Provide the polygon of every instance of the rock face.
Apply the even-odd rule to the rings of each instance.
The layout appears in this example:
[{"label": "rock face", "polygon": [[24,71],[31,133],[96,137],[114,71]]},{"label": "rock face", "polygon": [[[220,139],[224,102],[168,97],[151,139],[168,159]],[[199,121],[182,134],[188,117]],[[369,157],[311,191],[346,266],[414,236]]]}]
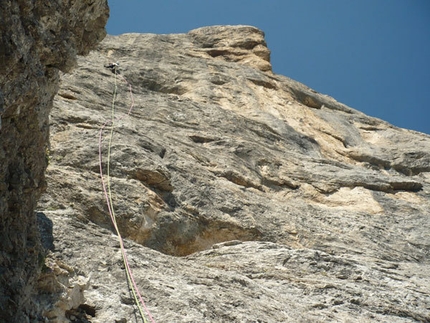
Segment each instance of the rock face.
[{"label": "rock face", "polygon": [[[78,60],[78,68],[63,77],[51,116],[51,143],[47,179],[50,186],[39,204],[39,211],[53,221],[54,237],[51,256],[68,264],[76,277],[89,278],[85,286],[86,306],[94,309],[92,322],[137,322],[129,294],[118,247],[108,215],[99,175],[99,133],[102,128],[102,166],[106,175],[108,147],[110,141],[110,178],[114,208],[132,266],[155,320],[164,322],[430,322],[430,272],[429,267],[430,233],[430,139],[428,135],[394,127],[385,122],[365,115],[286,77],[272,73],[269,53],[261,30],[247,26],[218,26],[197,29],[185,34],[168,35],[134,34],[107,37],[94,52]],[[111,61],[119,63],[119,68],[111,69],[104,67]],[[113,136],[110,140],[112,112],[115,116]]]},{"label": "rock face", "polygon": [[40,244],[36,217],[33,212],[38,198],[46,186],[44,172],[47,165],[46,154],[48,146],[48,118],[54,96],[58,89],[59,71],[69,71],[75,64],[75,54],[87,54],[105,35],[104,27],[108,17],[108,8],[105,0],[51,1],[5,0],[0,5],[0,61],[2,68],[0,75],[0,258],[0,322],[26,322],[30,319],[36,320],[40,309],[33,299],[33,290],[44,256]]}]

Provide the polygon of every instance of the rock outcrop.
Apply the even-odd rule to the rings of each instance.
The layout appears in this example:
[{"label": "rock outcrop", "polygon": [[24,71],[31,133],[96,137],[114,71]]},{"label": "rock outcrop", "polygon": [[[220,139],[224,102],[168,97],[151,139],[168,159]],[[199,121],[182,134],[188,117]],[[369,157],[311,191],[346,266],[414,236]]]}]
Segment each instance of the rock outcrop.
[{"label": "rock outcrop", "polygon": [[[135,275],[156,321],[163,322],[430,322],[429,260],[430,240],[430,136],[397,127],[365,115],[286,77],[272,73],[269,53],[261,30],[247,26],[220,26],[196,29],[186,34],[167,35],[133,34],[106,37],[97,50],[78,60],[78,66],[71,74],[63,75],[51,118],[51,143],[47,176],[49,186],[39,205],[39,211],[53,221],[52,259],[60,259],[85,281],[86,305],[93,309],[91,322],[135,322],[134,309],[129,294],[118,247],[108,215],[99,175],[99,131],[104,127],[102,142],[102,167],[106,168],[112,106],[116,116],[111,148],[110,171],[114,207]],[[105,68],[110,61],[119,62],[119,68]]]},{"label": "rock outcrop", "polygon": [[34,298],[36,281],[44,260],[44,252],[40,245],[40,238],[34,210],[39,197],[46,187],[44,174],[47,163],[49,115],[53,99],[58,89],[59,71],[69,71],[75,64],[76,54],[87,54],[105,35],[104,27],[108,17],[108,9],[106,0],[52,1],[5,0],[0,5],[0,63],[2,67],[0,74],[0,248],[0,322],[20,322],[38,321],[38,316],[41,310]]}]

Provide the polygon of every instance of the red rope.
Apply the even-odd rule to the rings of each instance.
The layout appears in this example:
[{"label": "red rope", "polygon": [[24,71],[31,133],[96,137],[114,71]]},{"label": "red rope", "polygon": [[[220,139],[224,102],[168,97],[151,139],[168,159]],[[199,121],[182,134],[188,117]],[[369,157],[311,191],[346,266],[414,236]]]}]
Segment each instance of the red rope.
[{"label": "red rope", "polygon": [[[117,225],[112,205],[111,204],[108,192],[104,178],[102,162],[102,147],[103,131],[106,126],[111,122],[113,126],[113,120],[111,121],[107,121],[103,124],[100,130],[99,135],[99,159],[100,175],[103,191],[105,196],[109,214],[114,227],[116,231],[118,237],[123,258],[126,268],[127,274],[129,278],[138,297],[141,304],[145,310],[152,323],[156,323],[155,322],[140,293],[131,270],[127,256],[126,250],[124,246],[124,243]],[[128,86],[131,99],[131,105],[126,115],[130,115],[131,112],[134,106],[134,99],[132,91],[132,86],[125,78],[121,76],[123,80]],[[116,120],[120,121],[124,116]],[[115,78],[117,75],[115,72]],[[143,318],[145,322],[145,318],[143,317]],[[113,94],[116,96],[116,93]]]}]

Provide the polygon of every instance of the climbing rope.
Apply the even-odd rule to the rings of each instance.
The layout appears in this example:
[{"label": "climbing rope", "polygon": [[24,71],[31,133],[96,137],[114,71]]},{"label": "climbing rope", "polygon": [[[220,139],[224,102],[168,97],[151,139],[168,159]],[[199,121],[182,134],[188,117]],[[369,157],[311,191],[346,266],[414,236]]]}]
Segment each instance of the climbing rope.
[{"label": "climbing rope", "polygon": [[[151,322],[155,323],[155,322],[140,293],[131,270],[123,240],[118,227],[115,214],[111,188],[111,182],[110,169],[112,144],[115,126],[115,106],[118,87],[117,83],[118,75],[128,85],[130,97],[132,102],[127,114],[129,116],[134,106],[134,101],[131,84],[122,76],[117,74],[118,63],[112,63],[106,67],[113,69],[112,70],[115,75],[114,80],[114,90],[111,105],[111,119],[103,124],[99,133],[99,158],[100,176],[108,210],[111,220],[119,241],[123,261],[126,273],[127,280],[132,292],[135,303],[138,308],[141,317],[145,323],[148,323],[145,316],[145,311]],[[110,128],[108,146],[106,168],[106,180],[103,172],[102,155],[102,149],[103,131],[110,122]],[[118,122],[121,118],[117,120]]]}]

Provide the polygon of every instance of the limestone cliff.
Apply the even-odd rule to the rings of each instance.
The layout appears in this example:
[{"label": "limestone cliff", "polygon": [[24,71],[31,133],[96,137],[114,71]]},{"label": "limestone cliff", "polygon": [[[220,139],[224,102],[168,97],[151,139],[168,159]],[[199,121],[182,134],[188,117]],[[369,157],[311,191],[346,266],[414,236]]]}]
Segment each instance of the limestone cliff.
[{"label": "limestone cliff", "polygon": [[[118,243],[112,233],[99,176],[99,131],[105,124],[102,167],[106,167],[107,139],[114,91],[116,119],[111,154],[111,179],[115,211],[137,279],[156,321],[163,322],[429,322],[430,178],[430,136],[400,128],[363,114],[284,76],[272,74],[269,53],[262,31],[250,26],[219,26],[202,28],[175,35],[129,34],[107,37],[94,52],[78,60],[78,68],[68,75],[63,76],[52,114],[50,161],[47,176],[49,187],[38,208],[54,222],[52,256],[69,264],[75,273],[90,279],[86,293],[87,305],[94,308],[92,322],[135,322],[134,311],[121,265]],[[105,66],[111,61],[120,63],[115,73]]]},{"label": "limestone cliff", "polygon": [[20,322],[37,321],[41,310],[34,298],[34,286],[44,259],[44,252],[41,248],[34,210],[38,198],[46,187],[44,172],[47,165],[48,137],[48,120],[53,98],[58,89],[59,71],[69,71],[75,64],[76,54],[87,54],[105,35],[104,27],[108,17],[108,8],[105,0],[53,1],[6,0],[1,2],[0,9],[0,151],[0,322]]}]

